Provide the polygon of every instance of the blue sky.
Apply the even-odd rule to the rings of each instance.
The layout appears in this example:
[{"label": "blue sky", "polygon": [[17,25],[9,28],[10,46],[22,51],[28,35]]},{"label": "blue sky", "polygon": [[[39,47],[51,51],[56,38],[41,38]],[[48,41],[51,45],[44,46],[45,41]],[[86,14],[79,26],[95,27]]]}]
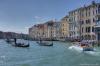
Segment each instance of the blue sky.
[{"label": "blue sky", "polygon": [[[52,19],[56,19],[59,20],[63,17],[68,14],[68,12],[77,8],[84,6],[84,4],[88,5],[88,4],[92,3],[90,2],[94,0],[0,0],[0,31],[10,31],[19,33],[23,32],[21,33],[28,33],[28,28],[35,24],[42,23]],[[100,2],[100,0],[95,0],[96,2]]]}]

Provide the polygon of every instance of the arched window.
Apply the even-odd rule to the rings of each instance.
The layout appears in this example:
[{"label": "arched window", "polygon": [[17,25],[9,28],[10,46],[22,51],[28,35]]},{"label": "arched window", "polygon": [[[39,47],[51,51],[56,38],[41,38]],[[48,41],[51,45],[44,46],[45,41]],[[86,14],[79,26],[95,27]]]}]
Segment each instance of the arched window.
[{"label": "arched window", "polygon": [[91,35],[87,35],[87,39],[90,40],[91,39]]},{"label": "arched window", "polygon": [[92,35],[92,40],[95,40],[96,38],[96,36],[94,35]]}]

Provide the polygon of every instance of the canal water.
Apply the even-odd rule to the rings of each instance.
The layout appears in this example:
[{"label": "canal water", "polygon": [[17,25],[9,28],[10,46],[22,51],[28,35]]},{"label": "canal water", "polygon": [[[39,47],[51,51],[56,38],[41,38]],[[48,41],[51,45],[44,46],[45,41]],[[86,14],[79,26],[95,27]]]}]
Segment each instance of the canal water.
[{"label": "canal water", "polygon": [[62,42],[58,42],[56,41],[54,42],[54,46],[52,47],[40,46],[34,41],[30,41],[30,46],[29,48],[25,48],[13,47],[12,45],[8,44],[3,40],[0,40],[0,66],[100,66],[100,48],[96,48],[98,51],[94,53],[89,53],[91,54],[87,53],[80,52],[70,49],[69,50],[69,46],[72,44],[67,42],[66,43]]}]

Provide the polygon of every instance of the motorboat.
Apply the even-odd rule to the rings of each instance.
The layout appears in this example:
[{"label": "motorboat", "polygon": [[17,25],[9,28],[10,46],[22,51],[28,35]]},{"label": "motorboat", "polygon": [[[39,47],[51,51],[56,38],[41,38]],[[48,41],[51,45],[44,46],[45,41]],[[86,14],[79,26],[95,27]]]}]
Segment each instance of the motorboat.
[{"label": "motorboat", "polygon": [[79,51],[94,51],[94,48],[90,45],[92,44],[84,43],[78,43],[80,44],[76,44],[74,45],[69,47],[69,49],[73,49]]},{"label": "motorboat", "polygon": [[80,46],[81,47],[83,48],[83,51],[94,51],[94,49],[91,44],[87,43],[81,43]]}]

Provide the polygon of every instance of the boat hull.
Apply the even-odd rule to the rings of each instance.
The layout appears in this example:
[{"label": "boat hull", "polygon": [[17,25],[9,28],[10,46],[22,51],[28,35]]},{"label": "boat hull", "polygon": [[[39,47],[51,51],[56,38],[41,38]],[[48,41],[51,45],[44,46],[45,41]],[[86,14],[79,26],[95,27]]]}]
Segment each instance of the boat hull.
[{"label": "boat hull", "polygon": [[72,46],[68,48],[71,49],[72,49],[80,51],[94,51],[94,49],[92,48],[87,47],[89,48],[87,48],[79,46],[75,45],[77,46]]},{"label": "boat hull", "polygon": [[36,42],[41,46],[53,46],[53,43],[49,43],[43,42]]},{"label": "boat hull", "polygon": [[18,44],[13,44],[13,46],[18,47],[29,47],[30,45],[29,44],[25,45],[26,44],[16,43]]}]

